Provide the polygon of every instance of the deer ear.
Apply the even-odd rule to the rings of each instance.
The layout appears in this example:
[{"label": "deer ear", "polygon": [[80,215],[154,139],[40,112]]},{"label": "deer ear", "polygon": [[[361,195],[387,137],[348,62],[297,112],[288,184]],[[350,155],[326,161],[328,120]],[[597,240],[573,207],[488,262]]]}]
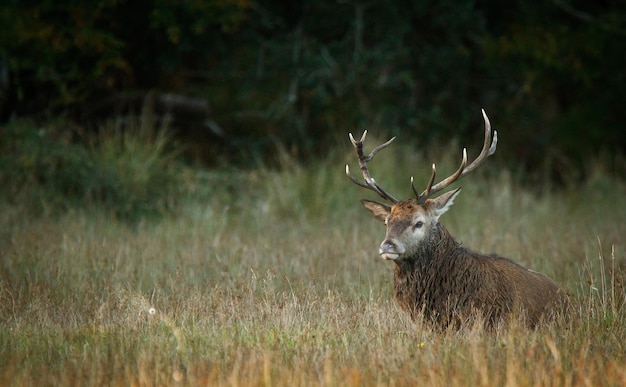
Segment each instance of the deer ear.
[{"label": "deer ear", "polygon": [[378,202],[365,199],[362,199],[361,202],[364,207],[369,210],[376,219],[384,222],[391,211],[391,207],[387,205]]},{"label": "deer ear", "polygon": [[434,199],[429,199],[427,202],[428,211],[432,213],[437,221],[441,215],[442,215],[451,207],[455,198],[460,192],[461,188],[457,188],[457,189],[443,194]]}]

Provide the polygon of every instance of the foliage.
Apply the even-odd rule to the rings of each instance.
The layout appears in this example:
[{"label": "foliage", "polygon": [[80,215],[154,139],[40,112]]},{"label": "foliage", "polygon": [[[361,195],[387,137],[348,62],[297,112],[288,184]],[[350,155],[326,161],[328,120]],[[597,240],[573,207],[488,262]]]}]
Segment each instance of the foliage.
[{"label": "foliage", "polygon": [[625,30],[624,10],[617,5],[591,6],[549,2],[522,2],[503,5],[479,2],[420,2],[320,3],[286,7],[268,0],[258,19],[249,19],[246,28],[262,32],[247,40],[206,73],[211,82],[217,119],[226,127],[236,150],[243,144],[244,154],[272,155],[273,143],[278,139],[299,158],[316,157],[331,144],[343,139],[345,132],[367,128],[395,134],[420,145],[460,138],[470,146],[479,142],[480,108],[485,108],[501,135],[500,156],[522,171],[536,171],[528,177],[537,180],[547,175],[560,182],[578,181],[585,174],[584,161],[589,155],[608,150],[619,156],[625,146],[623,109],[618,106],[626,86],[626,74],[621,63]]},{"label": "foliage", "polygon": [[568,173],[579,173],[590,153],[597,153],[600,148],[614,149],[622,153],[626,142],[623,127],[626,117],[619,101],[625,98],[626,73],[621,56],[611,54],[626,50],[626,9],[616,3],[602,5],[571,2],[541,3],[536,5],[518,4],[519,13],[503,18],[492,17],[495,21],[494,32],[486,42],[486,53],[500,81],[493,84],[503,90],[506,112],[502,122],[503,126],[517,127],[515,146],[524,158],[534,163],[556,163],[550,169],[566,178]]},{"label": "foliage", "polygon": [[[32,4],[11,0],[0,12],[0,59],[9,62],[17,100],[10,110],[19,115],[68,115],[86,126],[93,125],[87,112],[122,92],[147,92],[153,88],[208,99],[212,106],[212,119],[224,129],[224,137],[203,145],[210,159],[242,165],[259,160],[273,160],[276,143],[281,143],[298,161],[314,159],[347,131],[366,128],[397,134],[419,145],[459,138],[470,146],[479,142],[480,108],[485,108],[501,135],[500,154],[519,170],[538,170],[529,176],[535,180],[546,175],[558,181],[581,180],[585,172],[584,161],[588,155],[607,151],[618,158],[626,146],[624,109],[619,104],[625,99],[626,79],[622,53],[626,51],[626,10],[620,2],[538,1],[493,2],[469,0],[368,2],[306,1],[290,3],[275,0],[147,1],[133,2],[101,1],[96,4],[81,1]],[[188,141],[200,143],[208,128],[198,124]]]},{"label": "foliage", "polygon": [[[0,58],[7,58],[13,75],[13,86],[18,102],[15,108],[18,114],[43,116],[68,113],[68,109],[86,109],[85,103],[101,102],[113,92],[131,89],[157,87],[160,79],[165,79],[165,83],[174,84],[178,72],[182,71],[185,63],[209,59],[220,50],[213,44],[222,33],[236,30],[244,17],[243,11],[248,7],[246,0],[187,1],[183,3],[172,1],[141,1],[129,2],[113,0],[91,1],[42,2],[36,3],[11,0],[0,9]],[[189,59],[192,53],[196,59]]]},{"label": "foliage", "polygon": [[129,68],[128,61],[123,55],[124,42],[108,30],[107,18],[117,1],[104,1],[94,5],[88,2],[77,2],[62,4],[51,2],[33,4],[29,2],[11,1],[3,6],[0,19],[3,27],[0,37],[0,55],[8,58],[10,68],[14,74],[13,85],[19,101],[18,110],[28,114],[38,113],[34,109],[46,108],[59,112],[58,108],[75,104],[90,93],[103,88],[115,80],[116,76],[128,74]]},{"label": "foliage", "polygon": [[91,145],[87,148],[62,135],[67,133],[53,126],[41,127],[29,122],[15,122],[2,128],[2,141],[0,145],[0,181],[5,189],[4,193],[10,200],[23,201],[15,196],[25,195],[30,197],[32,207],[56,211],[60,209],[101,206],[123,219],[134,221],[146,216],[162,214],[176,207],[179,168],[175,160],[176,152],[172,146],[166,127],[157,127],[145,113],[141,118],[130,118],[128,122],[111,122],[101,127],[97,133],[86,134]]}]

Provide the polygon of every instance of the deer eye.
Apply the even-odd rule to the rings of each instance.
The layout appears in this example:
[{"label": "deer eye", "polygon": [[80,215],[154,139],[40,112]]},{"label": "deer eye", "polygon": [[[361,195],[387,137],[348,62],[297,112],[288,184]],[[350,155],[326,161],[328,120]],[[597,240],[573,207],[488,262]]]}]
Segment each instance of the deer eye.
[{"label": "deer eye", "polygon": [[424,223],[421,221],[419,221],[415,223],[413,227],[415,229],[423,227]]}]

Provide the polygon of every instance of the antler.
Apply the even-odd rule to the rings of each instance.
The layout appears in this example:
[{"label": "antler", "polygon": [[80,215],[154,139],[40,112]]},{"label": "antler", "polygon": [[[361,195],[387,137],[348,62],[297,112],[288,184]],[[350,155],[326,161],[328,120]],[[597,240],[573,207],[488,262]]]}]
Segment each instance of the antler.
[{"label": "antler", "polygon": [[484,160],[495,152],[497,144],[497,131],[493,131],[493,138],[491,135],[491,124],[483,108],[481,109],[485,124],[485,135],[484,144],[481,152],[473,162],[466,166],[467,162],[467,151],[465,147],[463,150],[462,161],[460,166],[455,173],[433,186],[436,170],[435,164],[432,165],[432,173],[426,189],[419,195],[413,183],[413,179],[411,176],[411,185],[419,205],[421,205],[433,194],[443,189],[464,176],[479,166]]},{"label": "antler", "polygon": [[375,192],[384,199],[393,204],[399,203],[399,201],[377,184],[375,180],[371,177],[366,163],[373,159],[377,153],[392,143],[395,139],[395,136],[386,142],[374,148],[366,157],[363,152],[363,143],[367,134],[367,130],[365,130],[361,136],[360,140],[356,141],[351,133],[349,133],[349,137],[356,150],[358,157],[360,168],[364,177],[364,181],[359,180],[350,174],[349,166],[346,164],[346,174],[352,182],[364,188],[369,189]]}]

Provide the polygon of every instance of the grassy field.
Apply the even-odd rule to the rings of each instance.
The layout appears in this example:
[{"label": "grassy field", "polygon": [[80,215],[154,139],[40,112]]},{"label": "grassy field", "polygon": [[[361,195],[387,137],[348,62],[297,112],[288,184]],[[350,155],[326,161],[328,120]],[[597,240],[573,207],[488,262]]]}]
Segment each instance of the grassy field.
[{"label": "grassy field", "polygon": [[[377,247],[384,235],[384,227],[370,217],[357,201],[362,196],[372,197],[345,179],[342,166],[353,158],[346,140],[346,152],[306,167],[285,167],[279,172],[264,170],[248,171],[190,172],[185,176],[188,199],[174,215],[134,224],[120,221],[97,208],[52,212],[34,213],[18,199],[0,202],[0,385],[159,385],[295,386],[300,385],[348,386],[375,385],[482,386],[626,386],[626,272],[626,185],[598,170],[587,183],[551,192],[522,186],[508,172],[498,172],[496,157],[489,167],[462,181],[463,191],[442,221],[462,244],[484,252],[497,252],[554,278],[573,295],[578,313],[566,320],[532,331],[516,327],[490,335],[473,326],[457,332],[436,333],[425,324],[414,324],[396,307],[391,294],[393,264],[376,259]],[[425,182],[429,163],[399,146],[396,155],[380,156],[371,170],[385,186],[402,197],[410,195],[409,176]],[[451,158],[441,165],[441,175],[454,167]],[[409,172],[396,166],[415,168]]]}]

